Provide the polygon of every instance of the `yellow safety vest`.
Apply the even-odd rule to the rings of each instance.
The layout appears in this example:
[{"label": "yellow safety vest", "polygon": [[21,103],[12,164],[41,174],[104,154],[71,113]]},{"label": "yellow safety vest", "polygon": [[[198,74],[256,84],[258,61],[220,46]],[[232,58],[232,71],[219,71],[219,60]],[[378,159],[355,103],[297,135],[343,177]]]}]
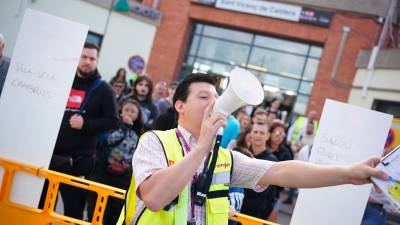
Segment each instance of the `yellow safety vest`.
[{"label": "yellow safety vest", "polygon": [[[306,122],[306,118],[302,116],[303,117],[299,117],[295,122],[294,126],[295,126],[290,139],[291,142],[296,141],[298,139],[298,135],[299,135],[303,127],[305,122]],[[318,121],[314,120],[313,123],[313,131],[314,135],[316,134],[318,127]]]},{"label": "yellow safety vest", "polygon": [[[224,225],[228,224],[229,211],[230,211],[228,196],[229,183],[231,178],[232,160],[231,152],[220,148],[212,181],[205,204],[206,219],[207,225]],[[190,188],[187,185],[179,195],[178,202],[171,211],[162,210],[154,212],[145,207],[143,211],[140,214],[135,224],[136,225],[186,225],[188,220],[189,192]],[[174,129],[164,131],[153,131],[157,136],[162,144],[168,165],[171,166],[183,159],[184,155],[183,149],[176,135],[176,130]],[[134,177],[132,176],[131,182],[127,196],[125,205],[118,220],[117,225],[130,225],[131,222],[136,211],[136,198]],[[127,214],[125,218],[125,207],[127,207]]]}]

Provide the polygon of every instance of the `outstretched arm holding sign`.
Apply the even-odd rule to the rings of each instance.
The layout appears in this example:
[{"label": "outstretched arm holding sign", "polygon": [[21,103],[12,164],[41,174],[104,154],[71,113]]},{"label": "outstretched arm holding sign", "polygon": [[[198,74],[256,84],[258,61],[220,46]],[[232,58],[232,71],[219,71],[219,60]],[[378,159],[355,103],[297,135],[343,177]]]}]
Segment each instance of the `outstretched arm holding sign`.
[{"label": "outstretched arm holding sign", "polygon": [[260,181],[260,185],[266,185],[270,184],[287,187],[308,188],[313,188],[346,184],[354,184],[359,185],[369,183],[371,182],[370,177],[375,177],[386,180],[387,178],[385,173],[374,167],[380,163],[380,157],[376,157],[348,166],[327,166],[312,164],[295,160],[275,163],[268,172],[264,175]]}]

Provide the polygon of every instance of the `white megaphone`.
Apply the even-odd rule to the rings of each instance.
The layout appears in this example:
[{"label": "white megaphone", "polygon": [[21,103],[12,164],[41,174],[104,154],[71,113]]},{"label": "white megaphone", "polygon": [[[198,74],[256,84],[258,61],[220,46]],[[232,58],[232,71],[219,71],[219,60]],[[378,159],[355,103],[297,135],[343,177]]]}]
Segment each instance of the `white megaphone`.
[{"label": "white megaphone", "polygon": [[[228,115],[243,106],[248,105],[257,105],[261,104],[264,99],[264,92],[260,82],[252,73],[247,70],[240,68],[235,68],[230,72],[229,79],[229,83],[228,87],[220,97],[216,101],[213,110],[215,112],[219,112]],[[218,135],[222,135],[223,128],[218,130]]]}]

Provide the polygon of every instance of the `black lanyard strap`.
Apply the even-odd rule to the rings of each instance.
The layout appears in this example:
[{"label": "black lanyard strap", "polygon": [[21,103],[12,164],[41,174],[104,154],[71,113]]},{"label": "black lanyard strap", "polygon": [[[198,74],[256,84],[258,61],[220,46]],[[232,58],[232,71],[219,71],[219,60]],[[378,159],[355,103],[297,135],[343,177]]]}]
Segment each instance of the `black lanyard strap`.
[{"label": "black lanyard strap", "polygon": [[196,184],[196,189],[195,204],[199,206],[205,205],[204,204],[205,200],[209,191],[209,190],[216,165],[217,159],[218,157],[219,147],[221,143],[222,137],[221,135],[217,135],[216,140],[212,154],[212,157],[210,165],[207,170],[208,163],[210,159],[211,151],[209,154],[205,162],[205,167],[204,165],[203,171],[198,178]]}]

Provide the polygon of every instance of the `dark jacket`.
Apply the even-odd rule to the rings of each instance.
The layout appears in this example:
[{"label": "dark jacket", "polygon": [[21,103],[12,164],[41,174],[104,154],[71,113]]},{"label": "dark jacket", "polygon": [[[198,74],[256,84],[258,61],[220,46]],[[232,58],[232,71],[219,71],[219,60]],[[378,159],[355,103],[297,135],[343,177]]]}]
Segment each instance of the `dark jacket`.
[{"label": "dark jacket", "polygon": [[153,129],[153,125],[158,116],[158,110],[157,108],[151,99],[148,99],[141,101],[135,96],[132,95],[128,97],[131,98],[139,102],[141,109],[144,126],[144,130],[149,130]]},{"label": "dark jacket", "polygon": [[272,153],[277,157],[278,161],[294,160],[292,159],[294,159],[292,151],[283,144],[280,144],[278,150]]},{"label": "dark jacket", "polygon": [[177,118],[176,113],[173,107],[169,107],[171,108],[167,109],[167,112],[159,116],[156,120],[154,124],[154,130],[163,130],[163,131],[175,128],[177,127]]},{"label": "dark jacket", "polygon": [[[97,140],[100,133],[113,129],[118,128],[118,121],[115,96],[110,86],[105,82],[101,82],[97,88],[93,90],[90,96],[87,96],[89,91],[94,84],[96,80],[101,79],[100,74],[96,71],[93,75],[86,79],[82,79],[76,75],[73,84],[64,114],[55,147],[54,154],[66,154],[74,156],[94,154],[96,149]],[[74,129],[70,127],[69,121],[72,115],[76,114],[80,114],[80,108],[85,98],[90,97],[89,98],[85,108],[83,109],[81,114],[84,119],[83,126],[81,130]]]},{"label": "dark jacket", "polygon": [[[244,189],[244,196],[243,205],[241,211],[241,213],[252,216],[262,219],[266,219],[272,211],[274,205],[276,201],[276,186],[270,185],[267,189],[261,192],[257,192],[251,189]],[[255,158],[264,160],[275,161],[279,161],[268,149],[254,156]]]}]

